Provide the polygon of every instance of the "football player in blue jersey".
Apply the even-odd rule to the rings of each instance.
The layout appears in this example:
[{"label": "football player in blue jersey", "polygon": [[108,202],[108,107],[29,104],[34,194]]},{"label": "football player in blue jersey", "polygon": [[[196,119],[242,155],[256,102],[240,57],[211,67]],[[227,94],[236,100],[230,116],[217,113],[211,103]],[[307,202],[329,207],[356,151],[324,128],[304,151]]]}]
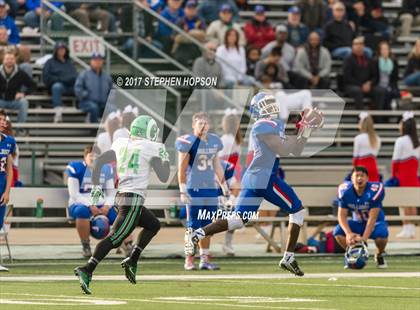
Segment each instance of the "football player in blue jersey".
[{"label": "football player in blue jersey", "polygon": [[[382,203],[385,194],[383,184],[379,182],[368,182],[368,172],[366,168],[361,166],[357,166],[353,169],[351,181],[342,183],[338,188],[339,207],[338,212],[338,224],[334,231],[334,235],[337,241],[344,249],[359,242],[364,242],[366,245],[368,239],[374,239],[377,249],[375,256],[375,261],[378,268],[387,268],[387,264],[384,258],[385,249],[388,239],[388,228],[382,207]],[[352,214],[352,219],[348,220],[347,218],[349,210]]]},{"label": "football player in blue jersey", "polygon": [[[188,243],[193,244],[216,233],[240,228],[256,215],[257,211],[264,198],[289,214],[289,234],[284,255],[279,264],[280,267],[298,276],[304,276],[303,272],[299,267],[294,256],[294,252],[300,230],[304,220],[304,210],[301,202],[291,187],[277,175],[277,169],[279,165],[279,159],[276,155],[284,156],[301,154],[312,131],[321,127],[323,123],[323,114],[316,109],[306,109],[301,113],[302,118],[298,124],[298,130],[297,135],[285,135],[285,122],[279,118],[280,107],[274,96],[268,93],[261,92],[253,97],[250,106],[251,115],[256,119],[251,131],[254,153],[253,159],[243,177],[241,185],[242,189],[235,206],[236,216],[218,220],[202,228],[195,230],[191,235]],[[190,245],[188,248],[193,249]]]},{"label": "football player in blue jersey", "polygon": [[84,161],[74,161],[69,163],[66,168],[65,173],[67,177],[67,184],[69,195],[69,200],[68,215],[75,220],[76,228],[82,244],[82,256],[89,257],[92,255],[90,245],[90,217],[101,214],[107,216],[111,226],[118,214],[113,207],[114,196],[113,190],[115,189],[114,180],[114,173],[113,168],[109,165],[105,165],[102,169],[100,177],[102,188],[106,189],[107,193],[106,197],[99,204],[99,206],[92,205],[90,194],[92,187],[92,170],[95,159],[101,152],[95,147],[87,146],[84,151]]},{"label": "football player in blue jersey", "polygon": [[[217,153],[222,149],[223,145],[219,137],[215,134],[209,133],[209,117],[205,112],[200,112],[193,115],[192,120],[192,133],[177,138],[175,145],[178,152],[178,178],[181,202],[185,203],[187,208],[187,229],[185,237],[186,243],[185,251],[186,257],[184,266],[185,270],[195,270],[194,259],[195,250],[190,249],[191,243],[187,242],[190,238],[193,229],[198,229],[210,224],[212,220],[209,215],[214,214],[217,210],[219,199],[219,184],[225,198],[229,199],[230,193],[224,175],[224,171]],[[203,270],[214,270],[219,269],[217,265],[210,263],[209,258],[210,237],[206,237],[198,242],[200,250],[200,261],[199,268]]]},{"label": "football player in blue jersey", "polygon": [[[0,230],[3,228],[5,214],[7,202],[9,201],[10,189],[12,185],[13,175],[13,159],[12,155],[15,151],[16,145],[15,139],[13,137],[0,133]],[[7,116],[5,110],[0,110],[0,128],[7,128]]]}]

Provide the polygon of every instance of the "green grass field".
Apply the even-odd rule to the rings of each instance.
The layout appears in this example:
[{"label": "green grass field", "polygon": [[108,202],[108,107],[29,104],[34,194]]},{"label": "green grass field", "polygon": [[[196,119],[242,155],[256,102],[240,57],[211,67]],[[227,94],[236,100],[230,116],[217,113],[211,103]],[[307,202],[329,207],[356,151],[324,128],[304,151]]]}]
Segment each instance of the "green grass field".
[{"label": "green grass field", "polygon": [[142,260],[137,278],[139,284],[133,285],[124,279],[118,261],[106,261],[98,267],[91,284],[92,296],[83,295],[72,269],[83,261],[46,261],[18,262],[9,266],[10,272],[0,274],[0,309],[75,309],[91,307],[98,309],[242,309],[410,309],[420,309],[420,257],[388,257],[389,268],[385,271],[376,269],[372,259],[364,270],[358,271],[343,270],[341,258],[317,257],[319,258],[300,258],[299,261],[306,274],[304,278],[297,278],[277,268],[278,261],[272,258],[256,259],[217,259],[222,269],[214,272],[204,271],[185,272],[182,268],[183,261],[178,259],[166,260]]}]

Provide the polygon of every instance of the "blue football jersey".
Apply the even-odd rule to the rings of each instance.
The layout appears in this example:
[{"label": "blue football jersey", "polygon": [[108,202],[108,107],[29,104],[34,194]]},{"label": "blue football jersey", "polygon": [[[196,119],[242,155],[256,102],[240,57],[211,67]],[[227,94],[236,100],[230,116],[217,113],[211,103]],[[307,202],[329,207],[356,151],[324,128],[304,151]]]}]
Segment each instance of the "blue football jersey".
[{"label": "blue football jersey", "polygon": [[[91,169],[89,169],[84,161],[73,161],[75,162],[70,162],[67,166],[65,171],[68,176],[75,178],[79,180],[79,186],[80,184],[79,192],[82,194],[86,193],[90,193],[93,185],[92,182],[92,173]],[[114,180],[114,172],[112,166],[107,164],[103,166],[100,176],[100,183],[103,189],[107,188],[106,184],[108,180]]]},{"label": "blue football jersey", "polygon": [[280,139],[285,139],[285,123],[279,119],[259,119],[253,126],[251,132],[254,154],[253,158],[244,175],[242,184],[244,188],[265,188],[268,183],[268,181],[272,174],[276,174],[279,166],[279,159],[275,153],[261,140],[261,135],[278,135]]},{"label": "blue football jersey", "polygon": [[15,152],[16,146],[16,142],[14,138],[0,133],[1,140],[0,143],[0,187],[1,195],[6,185],[7,179],[7,160],[8,156],[13,154]]},{"label": "blue football jersey", "polygon": [[352,212],[352,216],[353,220],[360,222],[367,222],[369,215],[369,210],[373,208],[381,208],[380,212],[377,219],[377,222],[384,221],[385,219],[384,213],[382,207],[382,202],[385,196],[384,187],[382,183],[378,182],[368,182],[365,189],[364,193],[360,196],[358,196],[353,186],[352,182],[343,182],[338,188],[339,207],[348,209]]},{"label": "blue football jersey", "polygon": [[190,156],[187,173],[187,187],[191,189],[213,189],[217,188],[213,164],[214,159],[217,155],[217,154],[223,147],[221,140],[217,135],[209,133],[207,136],[207,141],[202,140],[198,137],[192,134],[187,134],[176,139],[175,146],[178,152],[188,153]]}]

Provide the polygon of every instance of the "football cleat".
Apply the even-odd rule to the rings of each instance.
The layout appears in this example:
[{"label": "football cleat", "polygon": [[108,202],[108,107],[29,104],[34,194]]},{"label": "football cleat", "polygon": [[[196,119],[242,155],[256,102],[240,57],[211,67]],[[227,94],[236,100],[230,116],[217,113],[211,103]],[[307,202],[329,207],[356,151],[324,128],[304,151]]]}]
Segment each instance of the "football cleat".
[{"label": "football cleat", "polygon": [[195,269],[197,269],[195,265],[194,264],[194,256],[187,256],[185,259],[184,269],[187,271],[197,270]]},{"label": "football cleat", "polygon": [[92,274],[91,274],[83,267],[76,267],[74,270],[74,274],[78,277],[81,289],[86,294],[90,294],[92,293],[89,287],[90,282],[92,278]]},{"label": "football cleat", "polygon": [[122,268],[124,269],[126,278],[128,279],[130,283],[135,284],[136,284],[136,279],[137,263],[132,262],[130,258],[128,257],[122,261],[121,264]]},{"label": "football cleat", "polygon": [[379,254],[375,254],[374,259],[376,263],[377,268],[382,269],[386,269],[388,266],[384,258],[385,254],[386,253],[381,253]]},{"label": "football cleat", "polygon": [[279,266],[284,270],[286,270],[296,275],[297,276],[303,276],[304,274],[304,273],[299,267],[297,261],[293,258],[288,261],[283,257],[284,258],[280,261]]},{"label": "football cleat", "polygon": [[196,252],[196,246],[198,242],[198,238],[196,237],[192,228],[188,228],[185,233],[184,240],[184,252],[186,257],[189,256],[194,256]]},{"label": "football cleat", "polygon": [[200,261],[199,268],[201,270],[220,270],[220,267],[218,265],[211,263],[207,261]]}]

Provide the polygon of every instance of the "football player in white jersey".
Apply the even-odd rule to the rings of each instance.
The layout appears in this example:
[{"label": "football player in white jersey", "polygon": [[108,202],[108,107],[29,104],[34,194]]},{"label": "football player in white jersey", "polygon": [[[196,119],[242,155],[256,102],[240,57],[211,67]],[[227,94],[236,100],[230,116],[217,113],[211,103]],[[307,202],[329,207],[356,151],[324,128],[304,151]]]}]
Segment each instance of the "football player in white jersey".
[{"label": "football player in white jersey", "polygon": [[93,272],[101,260],[114,248],[119,247],[124,239],[132,233],[137,225],[143,228],[129,257],[123,260],[121,264],[125,271],[125,275],[130,282],[136,284],[137,263],[141,253],[160,229],[159,220],[144,206],[145,194],[148,186],[151,169],[155,171],[160,181],[164,182],[168,180],[170,171],[169,156],[163,144],[156,142],[159,130],[155,120],[149,116],[143,115],[136,118],[130,126],[130,138],[120,138],[114,141],[110,150],[100,155],[95,162],[92,177],[93,187],[91,193],[93,205],[103,196],[102,188],[99,184],[99,177],[101,169],[104,164],[116,161],[117,172],[119,179],[118,191],[115,198],[115,204],[118,209],[118,215],[113,225],[111,233],[97,245],[93,255],[89,260],[86,265],[75,268],[74,273],[79,279],[80,285],[84,293],[91,294],[89,286]]}]

